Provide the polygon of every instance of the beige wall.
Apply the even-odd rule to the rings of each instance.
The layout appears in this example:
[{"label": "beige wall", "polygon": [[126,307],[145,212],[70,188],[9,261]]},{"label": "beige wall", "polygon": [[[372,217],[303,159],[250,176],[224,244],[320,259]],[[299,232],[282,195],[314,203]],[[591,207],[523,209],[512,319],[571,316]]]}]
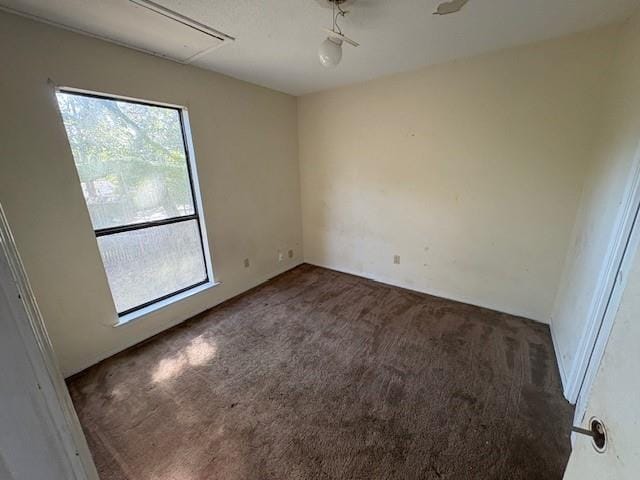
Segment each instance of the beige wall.
[{"label": "beige wall", "polygon": [[[619,32],[619,25],[535,45],[504,51],[299,98],[298,107],[305,261],[378,279],[382,281],[544,321],[549,319],[576,215],[587,161],[592,149],[611,52]],[[401,255],[401,265],[393,265],[393,255]]]},{"label": "beige wall", "polygon": [[603,261],[619,218],[619,209],[630,180],[631,168],[640,140],[640,14],[636,16],[624,25],[620,43],[613,56],[615,62],[609,72],[609,81],[605,95],[606,107],[600,119],[596,144],[591,155],[585,186],[561,285],[559,289],[552,316],[552,330],[558,351],[559,363],[570,379],[574,376],[577,366],[576,356],[580,340],[585,333],[585,321],[588,317]]},{"label": "beige wall", "polygon": [[[607,83],[611,54],[619,39],[619,25],[522,48],[512,49],[304,97],[294,98],[219,75],[177,64],[0,12],[0,50],[5,66],[1,76],[0,201],[5,207],[65,374],[70,374],[216,304],[302,261],[301,187],[306,261],[547,322],[556,293],[600,119],[600,99]],[[112,328],[116,316],[67,141],[48,78],[61,85],[188,106],[215,274],[222,285],[122,327]],[[588,269],[570,254],[553,322],[573,317],[588,291]],[[558,328],[564,353],[572,352],[571,322]],[[278,263],[277,251],[295,250],[295,258]],[[589,209],[583,206],[574,235],[578,235]],[[586,192],[600,175],[590,170]],[[251,258],[251,268],[243,269],[243,258]],[[401,265],[393,265],[394,254],[401,255]],[[622,169],[611,174],[618,183]]]},{"label": "beige wall", "polygon": [[[575,332],[581,333],[583,310],[580,305],[588,300],[593,287],[585,278],[593,280],[592,273],[607,246],[616,211],[627,183],[631,166],[640,138],[640,12],[626,24],[615,64],[609,90],[607,114],[603,117],[603,132],[591,170],[588,186],[585,190],[581,215],[575,234],[577,247],[569,259],[566,286],[559,293],[554,329],[563,349],[563,359],[570,363],[575,353]],[[603,455],[594,451],[588,438],[578,435],[565,476],[566,480],[600,479],[607,480],[637,480],[640,470],[640,451],[638,447],[640,382],[638,372],[640,361],[640,322],[637,315],[640,310],[640,256],[636,251],[634,263],[628,274],[627,282],[601,364],[588,399],[585,420],[595,415],[603,420],[609,433],[609,446]]]},{"label": "beige wall", "polygon": [[[292,97],[191,67],[181,65],[0,12],[0,56],[3,65],[0,80],[0,201],[4,206],[64,373],[68,375],[220,302],[302,261],[297,137],[296,100]],[[219,286],[122,327],[114,328],[116,314],[76,172],[49,78],[62,85],[188,106],[209,238],[217,280],[224,282]],[[277,251],[295,250],[295,258],[278,263]],[[251,258],[251,268],[243,268],[243,258]]]}]

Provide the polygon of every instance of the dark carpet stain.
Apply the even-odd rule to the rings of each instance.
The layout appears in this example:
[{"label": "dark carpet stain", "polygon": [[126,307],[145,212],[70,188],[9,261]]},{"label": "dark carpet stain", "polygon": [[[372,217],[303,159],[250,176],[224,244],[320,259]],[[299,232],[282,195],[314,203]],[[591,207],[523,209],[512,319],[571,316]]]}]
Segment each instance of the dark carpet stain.
[{"label": "dark carpet stain", "polygon": [[412,292],[305,264],[71,378],[68,384],[102,480],[152,480],[415,479],[478,480],[561,479],[568,456],[572,408],[563,398],[548,327],[522,318]]}]

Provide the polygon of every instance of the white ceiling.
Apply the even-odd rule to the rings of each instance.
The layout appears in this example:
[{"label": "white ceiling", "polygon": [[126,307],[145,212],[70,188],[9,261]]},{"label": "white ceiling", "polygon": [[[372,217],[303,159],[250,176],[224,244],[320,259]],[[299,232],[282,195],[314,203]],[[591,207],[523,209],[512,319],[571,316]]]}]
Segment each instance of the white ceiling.
[{"label": "white ceiling", "polygon": [[[198,58],[193,64],[244,80],[295,95],[308,93],[503,48],[560,36],[625,19],[640,5],[640,0],[471,0],[461,12],[447,16],[431,15],[441,0],[355,0],[349,8],[350,13],[341,23],[345,34],[362,44],[357,48],[345,46],[342,63],[335,69],[328,70],[319,65],[316,49],[326,36],[321,28],[331,26],[331,13],[316,0],[154,0],[162,5],[232,36],[236,39]],[[32,14],[69,27],[96,33],[95,14],[91,20],[87,9],[77,8],[78,0],[0,0],[0,4],[22,12]],[[83,0],[84,4],[98,8],[100,4],[116,0]],[[114,18],[98,19],[110,28]]]}]

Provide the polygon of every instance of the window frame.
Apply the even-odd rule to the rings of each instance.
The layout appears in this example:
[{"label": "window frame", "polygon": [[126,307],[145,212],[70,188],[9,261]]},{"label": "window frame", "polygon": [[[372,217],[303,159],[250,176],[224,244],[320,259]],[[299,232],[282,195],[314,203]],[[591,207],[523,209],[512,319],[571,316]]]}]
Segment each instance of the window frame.
[{"label": "window frame", "polygon": [[[145,106],[175,110],[179,119],[189,183],[193,205],[194,213],[192,214],[145,222],[101,228],[97,229],[93,228],[96,240],[101,237],[195,220],[197,225],[205,270],[205,279],[196,283],[122,311],[117,311],[110,283],[109,287],[118,319],[117,325],[125,323],[137,317],[137,313],[146,314],[148,309],[157,305],[159,309],[167,304],[165,302],[175,297],[175,301],[179,301],[185,298],[182,294],[188,294],[192,290],[197,293],[207,286],[213,286],[218,284],[214,279],[210,250],[206,248],[208,244],[204,218],[202,212],[202,200],[196,170],[194,149],[187,108],[183,106],[144,100],[117,95],[100,93],[69,87],[56,87],[55,92],[105,100],[131,103]],[[106,269],[101,257],[101,259],[106,276]],[[65,127],[65,134],[68,138],[68,134]]]}]

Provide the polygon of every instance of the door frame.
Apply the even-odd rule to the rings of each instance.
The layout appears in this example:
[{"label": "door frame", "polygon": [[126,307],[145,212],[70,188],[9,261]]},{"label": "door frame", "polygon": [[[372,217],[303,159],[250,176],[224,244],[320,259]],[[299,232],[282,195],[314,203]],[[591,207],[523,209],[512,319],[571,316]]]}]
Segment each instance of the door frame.
[{"label": "door frame", "polygon": [[575,424],[581,424],[586,412],[587,400],[606,347],[627,279],[627,274],[640,241],[640,232],[638,214],[640,207],[640,143],[636,150],[630,170],[630,175],[618,212],[616,225],[604,259],[585,326],[582,332],[576,357],[565,386],[565,397],[572,403],[576,404],[574,420]]},{"label": "door frame", "polygon": [[59,368],[42,316],[35,299],[6,217],[0,203],[0,254],[8,266],[8,270],[3,268],[3,273],[0,279],[0,286],[8,292],[9,306],[12,313],[6,321],[14,324],[19,335],[16,341],[22,344],[16,348],[23,349],[28,357],[30,365],[42,396],[49,422],[53,427],[61,450],[60,463],[66,466],[73,475],[73,480],[99,480],[98,474],[64,380]]}]

